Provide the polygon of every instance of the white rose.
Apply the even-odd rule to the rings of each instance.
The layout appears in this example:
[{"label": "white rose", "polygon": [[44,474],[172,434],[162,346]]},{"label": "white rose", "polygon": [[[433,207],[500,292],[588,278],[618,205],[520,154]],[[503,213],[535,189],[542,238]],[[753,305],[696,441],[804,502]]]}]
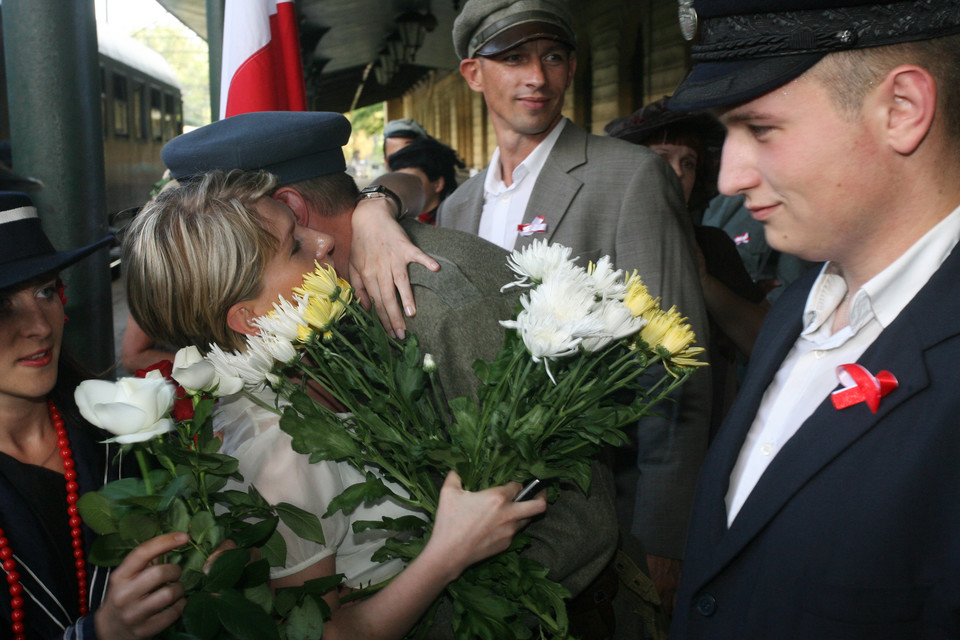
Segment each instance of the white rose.
[{"label": "white rose", "polygon": [[175,356],[173,367],[172,376],[189,394],[194,395],[203,391],[212,392],[217,396],[231,395],[238,392],[242,387],[242,380],[235,377],[224,377],[220,375],[213,363],[205,359],[196,346],[189,346],[178,351]]},{"label": "white rose", "polygon": [[145,378],[126,377],[114,382],[99,380],[86,380],[75,389],[75,399],[81,415],[88,421],[114,435],[113,440],[122,444],[145,441],[173,429],[175,425],[168,415],[174,400],[175,388],[157,371],[150,371]]}]

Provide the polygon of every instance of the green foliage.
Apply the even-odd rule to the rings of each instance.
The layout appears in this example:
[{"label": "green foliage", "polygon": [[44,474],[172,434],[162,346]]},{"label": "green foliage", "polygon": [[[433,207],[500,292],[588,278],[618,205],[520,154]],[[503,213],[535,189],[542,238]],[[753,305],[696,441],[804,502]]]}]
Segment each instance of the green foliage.
[{"label": "green foliage", "polygon": [[[226,489],[229,481],[240,480],[237,460],[219,452],[220,440],[213,435],[210,418],[213,400],[197,397],[193,419],[177,423],[177,429],[148,442],[130,445],[141,464],[142,478],[128,478],[109,483],[96,492],[86,493],[77,504],[84,520],[99,536],[90,548],[88,561],[103,566],[117,566],[136,545],[164,533],[181,530],[190,534],[189,543],[167,555],[165,561],[180,565],[187,604],[180,620],[160,636],[167,639],[219,640],[226,638],[266,640],[287,637],[316,637],[330,611],[316,602],[316,587],[287,590],[290,605],[281,613],[268,585],[270,566],[284,566],[287,547],[275,528],[281,520],[302,538],[324,543],[319,517],[287,503],[270,505],[252,485],[245,491]],[[218,549],[227,538],[239,548]],[[303,627],[309,627],[314,636],[304,635]],[[216,555],[205,572],[204,568],[215,551]]]},{"label": "green foliage", "polygon": [[[428,522],[415,517],[354,523],[354,532],[376,529],[402,532],[401,536],[389,539],[374,555],[376,562],[398,557],[408,562],[421,552],[429,537],[438,502],[438,483],[448,470],[456,469],[469,491],[535,478],[549,481],[550,493],[555,499],[559,486],[576,486],[586,494],[591,480],[591,461],[603,447],[627,441],[623,428],[634,423],[684,380],[665,375],[651,390],[643,389],[644,371],[661,360],[657,352],[626,348],[620,341],[590,356],[560,359],[550,363],[555,383],[541,363],[534,363],[516,332],[509,332],[498,355],[490,362],[479,361],[473,366],[480,383],[476,398],[457,398],[443,406],[432,371],[426,371],[415,335],[399,342],[385,333],[374,312],[352,303],[344,319],[323,338],[306,342],[305,356],[291,364],[285,373],[296,379],[309,379],[326,388],[348,413],[335,414],[302,391],[279,389],[290,401],[279,424],[292,438],[294,450],[310,455],[311,461],[342,460],[365,472],[365,481],[348,487],[330,503],[326,516],[341,510],[347,514],[361,504],[388,496],[428,514]],[[531,615],[538,621],[541,638],[568,637],[564,588],[547,578],[545,569],[519,555],[527,540],[519,535],[510,550],[473,566],[447,587],[442,597],[452,600],[456,638],[526,638],[535,635],[528,625]],[[401,485],[409,498],[391,490],[385,480]],[[409,635],[416,638],[423,628],[414,628]]]},{"label": "green foliage", "polygon": [[174,22],[168,24],[156,24],[140,30],[132,35],[135,39],[161,54],[173,69],[181,86],[183,103],[184,124],[192,126],[201,126],[211,122],[209,92],[209,62],[207,44],[197,35],[181,24]]}]

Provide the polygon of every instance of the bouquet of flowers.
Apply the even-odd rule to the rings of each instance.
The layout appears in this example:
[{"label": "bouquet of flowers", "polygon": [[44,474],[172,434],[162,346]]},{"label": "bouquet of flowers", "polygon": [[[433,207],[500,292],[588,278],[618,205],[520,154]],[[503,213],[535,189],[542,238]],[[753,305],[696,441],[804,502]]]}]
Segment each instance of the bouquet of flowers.
[{"label": "bouquet of flowers", "polygon": [[[591,476],[590,462],[603,446],[626,442],[623,427],[634,423],[685,380],[700,364],[692,330],[676,310],[663,311],[636,274],[626,277],[606,257],[585,269],[577,265],[569,248],[540,242],[513,253],[508,262],[518,279],[504,287],[525,287],[515,318],[501,322],[508,330],[500,351],[492,362],[476,361],[477,395],[444,402],[435,380],[436,364],[431,354],[422,354],[415,335],[399,341],[388,336],[374,314],[353,301],[350,286],[330,269],[317,266],[290,300],[280,299],[271,313],[258,319],[260,334],[249,337],[246,352],[227,353],[215,347],[207,356],[221,376],[244,379],[248,388],[270,384],[286,402],[280,426],[292,436],[294,449],[318,460],[347,461],[366,474],[366,482],[349,487],[329,505],[327,515],[387,496],[435,516],[439,497],[439,479],[451,468],[458,472],[466,489],[478,490],[512,481],[544,480],[555,497],[559,484],[574,484],[587,492]],[[531,637],[530,616],[539,622],[541,637],[567,637],[566,590],[546,578],[547,570],[519,553],[529,541],[519,534],[509,550],[472,567],[447,587],[444,597],[452,601],[455,636],[462,638]],[[411,560],[424,548],[431,524],[412,517],[355,523],[355,529],[383,529],[405,532],[403,537],[389,540],[374,558]],[[336,412],[316,400],[318,389],[343,410]],[[396,495],[381,478],[400,484],[408,495]],[[429,613],[411,636],[431,622]]]},{"label": "bouquet of flowers", "polygon": [[[167,555],[164,561],[181,566],[187,604],[180,621],[164,632],[163,637],[182,639],[242,638],[251,640],[320,638],[329,610],[321,595],[340,581],[338,577],[272,593],[267,583],[270,566],[284,566],[286,551],[284,540],[275,530],[281,520],[300,536],[323,543],[323,534],[318,517],[289,504],[268,504],[252,485],[246,492],[229,488],[229,480],[241,480],[236,459],[218,452],[221,443],[214,435],[210,418],[216,397],[236,393],[244,386],[241,380],[219,377],[210,363],[204,361],[196,349],[180,350],[174,363],[167,361],[135,378],[123,378],[118,381],[88,380],[79,385],[74,395],[83,418],[115,435],[111,440],[134,452],[142,476],[120,479],[84,496],[77,502],[83,520],[99,535],[89,551],[89,561],[103,566],[117,566],[135,546],[160,534],[177,531],[190,533],[188,545]],[[190,396],[167,379],[172,377],[192,390]]]}]

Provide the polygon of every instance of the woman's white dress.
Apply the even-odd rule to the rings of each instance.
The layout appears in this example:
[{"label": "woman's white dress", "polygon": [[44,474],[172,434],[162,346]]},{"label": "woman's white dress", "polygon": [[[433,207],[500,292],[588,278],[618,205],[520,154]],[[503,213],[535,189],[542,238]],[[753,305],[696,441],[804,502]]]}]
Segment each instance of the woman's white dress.
[{"label": "woman's white dress", "polygon": [[[214,428],[223,438],[221,452],[237,458],[244,482],[226,488],[245,489],[252,483],[269,503],[287,502],[317,515],[321,519],[326,545],[301,539],[281,522],[278,527],[287,547],[286,566],[271,568],[271,579],[294,574],[331,555],[336,555],[336,571],[345,575],[345,584],[352,589],[377,583],[396,575],[404,567],[400,559],[376,564],[370,557],[392,533],[377,530],[354,534],[351,523],[361,520],[378,520],[385,516],[395,518],[407,515],[423,515],[387,498],[371,505],[361,504],[348,516],[339,511],[328,517],[322,517],[331,501],[347,487],[364,481],[364,475],[346,463],[323,461],[311,465],[306,455],[295,452],[291,445],[291,437],[279,428],[279,416],[241,395],[220,399],[214,414]],[[268,390],[257,395],[269,405],[273,406],[275,396]],[[398,485],[387,484],[400,495],[406,495]]]}]

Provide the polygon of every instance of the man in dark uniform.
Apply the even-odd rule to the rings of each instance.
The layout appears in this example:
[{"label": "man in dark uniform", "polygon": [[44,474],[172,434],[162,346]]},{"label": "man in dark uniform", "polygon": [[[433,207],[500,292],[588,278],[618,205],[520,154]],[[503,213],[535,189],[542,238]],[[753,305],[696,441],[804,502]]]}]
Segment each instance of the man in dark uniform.
[{"label": "man in dark uniform", "polygon": [[772,248],[826,265],[794,282],[771,310],[758,339],[741,393],[712,445],[700,477],[673,626],[674,638],[802,639],[960,638],[960,395],[960,278],[960,156],[960,4],[954,0],[861,1],[851,0],[729,0],[706,2],[683,0],[680,14],[688,34],[699,24],[700,40],[692,49],[696,66],[674,95],[677,108],[714,108],[728,129],[718,187],[728,196],[743,194],[753,217],[762,223]]}]

